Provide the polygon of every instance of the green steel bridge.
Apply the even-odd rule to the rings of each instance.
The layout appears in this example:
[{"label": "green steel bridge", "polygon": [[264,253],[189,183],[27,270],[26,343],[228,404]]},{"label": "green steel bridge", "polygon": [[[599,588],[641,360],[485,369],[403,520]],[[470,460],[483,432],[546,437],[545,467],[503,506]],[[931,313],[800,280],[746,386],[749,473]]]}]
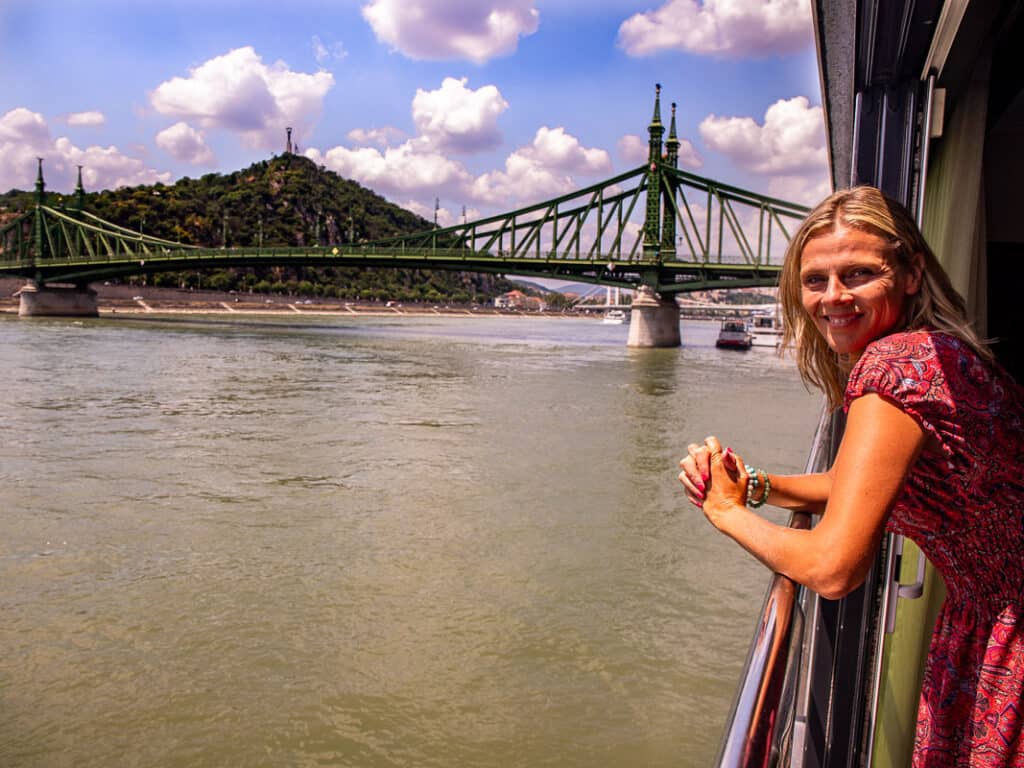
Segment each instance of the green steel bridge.
[{"label": "green steel bridge", "polygon": [[674,103],[669,135],[663,143],[659,85],[649,128],[649,158],[647,164],[577,191],[524,208],[462,224],[369,242],[325,244],[300,247],[275,246],[215,248],[197,247],[149,236],[105,221],[86,211],[80,171],[76,196],[69,208],[48,206],[40,159],[34,208],[0,228],[0,274],[23,277],[38,287],[73,284],[83,291],[93,281],[157,272],[255,266],[340,266],[455,270],[554,278],[649,291],[668,299],[683,291],[775,285],[790,233],[808,209],[679,170]]}]

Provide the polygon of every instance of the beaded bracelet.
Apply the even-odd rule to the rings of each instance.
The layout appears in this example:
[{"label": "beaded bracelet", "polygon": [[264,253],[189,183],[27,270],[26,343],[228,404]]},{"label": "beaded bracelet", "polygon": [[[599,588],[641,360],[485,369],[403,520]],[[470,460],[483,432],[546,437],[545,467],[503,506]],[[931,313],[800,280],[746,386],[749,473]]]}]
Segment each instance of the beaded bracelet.
[{"label": "beaded bracelet", "polygon": [[[745,469],[748,475],[747,492],[746,503],[750,508],[755,509],[764,505],[767,501],[770,491],[770,480],[767,472],[749,465],[745,465]],[[755,498],[756,491],[761,484],[761,475],[763,474],[764,490],[759,500]]]}]

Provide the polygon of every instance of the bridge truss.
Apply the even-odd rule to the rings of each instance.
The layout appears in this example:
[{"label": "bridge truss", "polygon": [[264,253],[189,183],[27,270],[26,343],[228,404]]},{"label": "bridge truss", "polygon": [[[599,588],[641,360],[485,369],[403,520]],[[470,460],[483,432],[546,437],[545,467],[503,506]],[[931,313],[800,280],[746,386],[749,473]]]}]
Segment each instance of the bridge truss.
[{"label": "bridge truss", "polygon": [[775,285],[789,235],[808,210],[801,206],[719,183],[678,169],[674,104],[667,154],[662,154],[660,106],[656,96],[649,163],[604,181],[518,210],[452,226],[362,243],[330,243],[299,247],[202,248],[157,238],[104,221],[84,210],[80,178],[75,207],[61,210],[47,205],[40,161],[35,208],[0,229],[0,273],[21,276],[39,283],[73,283],[81,286],[97,280],[156,272],[270,265],[392,267],[470,271],[552,278],[630,288],[646,286],[663,295],[695,290]]}]

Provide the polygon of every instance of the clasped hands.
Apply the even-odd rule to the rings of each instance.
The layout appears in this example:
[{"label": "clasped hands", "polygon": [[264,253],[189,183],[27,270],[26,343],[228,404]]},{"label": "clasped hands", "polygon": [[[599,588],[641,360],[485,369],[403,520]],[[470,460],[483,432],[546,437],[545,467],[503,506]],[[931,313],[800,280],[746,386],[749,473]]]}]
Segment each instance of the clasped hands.
[{"label": "clasped hands", "polygon": [[744,508],[746,503],[748,476],[744,462],[731,448],[724,450],[716,437],[709,435],[702,444],[691,443],[687,449],[689,455],[678,463],[681,469],[678,477],[691,503],[702,508],[707,519],[716,527],[720,527],[723,517],[737,507]]}]

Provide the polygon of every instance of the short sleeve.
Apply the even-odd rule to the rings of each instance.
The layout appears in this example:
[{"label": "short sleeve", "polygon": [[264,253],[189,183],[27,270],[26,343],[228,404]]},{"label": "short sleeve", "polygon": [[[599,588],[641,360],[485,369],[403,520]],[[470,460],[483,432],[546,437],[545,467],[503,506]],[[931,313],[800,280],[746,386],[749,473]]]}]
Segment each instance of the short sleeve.
[{"label": "short sleeve", "polygon": [[853,400],[867,393],[875,393],[889,400],[917,421],[920,426],[948,450],[947,439],[954,426],[955,405],[931,333],[923,331],[894,334],[878,340],[869,345],[852,371],[845,391],[844,410],[848,410]]}]

